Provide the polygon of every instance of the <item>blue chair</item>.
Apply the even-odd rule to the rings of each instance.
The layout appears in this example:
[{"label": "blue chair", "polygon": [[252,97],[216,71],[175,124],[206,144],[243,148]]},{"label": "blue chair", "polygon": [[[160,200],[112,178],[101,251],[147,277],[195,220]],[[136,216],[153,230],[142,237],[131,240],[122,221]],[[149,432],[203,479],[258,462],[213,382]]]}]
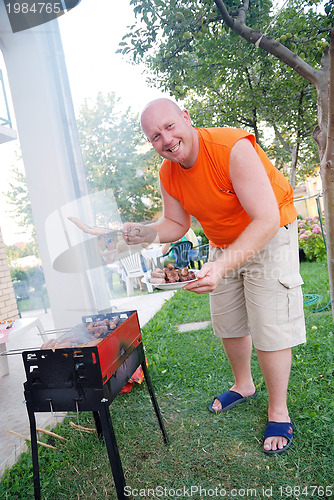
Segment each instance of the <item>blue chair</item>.
[{"label": "blue chair", "polygon": [[174,265],[176,269],[188,267],[190,263],[190,252],[193,247],[192,243],[188,241],[182,241],[176,243],[161,257],[159,257],[159,263],[169,256],[173,257],[175,261]]}]

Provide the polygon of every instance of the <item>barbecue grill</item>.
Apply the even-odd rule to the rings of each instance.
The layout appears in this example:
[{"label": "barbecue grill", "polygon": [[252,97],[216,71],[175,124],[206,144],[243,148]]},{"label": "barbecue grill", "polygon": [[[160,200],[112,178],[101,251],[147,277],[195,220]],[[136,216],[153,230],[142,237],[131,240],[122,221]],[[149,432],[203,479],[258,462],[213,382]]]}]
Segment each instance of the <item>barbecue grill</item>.
[{"label": "barbecue grill", "polygon": [[84,324],[119,317],[119,325],[94,347],[75,347],[52,350],[29,350],[22,353],[27,380],[24,384],[24,391],[30,426],[35,500],[41,497],[35,412],[92,411],[98,436],[104,439],[111,467],[118,499],[129,498],[124,494],[125,480],[120,457],[109,410],[109,406],[139,366],[142,367],[147,386],[163,437],[164,442],[168,444],[168,438],[151,382],[147,368],[139,324],[136,311],[128,311],[120,313],[111,313],[82,317]]}]

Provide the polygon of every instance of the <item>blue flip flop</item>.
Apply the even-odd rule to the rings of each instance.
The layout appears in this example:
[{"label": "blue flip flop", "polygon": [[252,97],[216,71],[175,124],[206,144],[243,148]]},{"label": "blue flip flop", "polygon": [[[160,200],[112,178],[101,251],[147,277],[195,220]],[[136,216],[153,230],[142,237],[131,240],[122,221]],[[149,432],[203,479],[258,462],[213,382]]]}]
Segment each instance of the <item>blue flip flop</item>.
[{"label": "blue flip flop", "polygon": [[266,438],[271,437],[278,436],[282,436],[288,439],[288,444],[281,449],[271,450],[266,450],[263,448],[264,453],[269,455],[270,454],[279,454],[283,453],[289,449],[291,445],[293,438],[293,429],[292,422],[279,422],[269,421],[266,428],[264,435],[263,442],[264,442]]},{"label": "blue flip flop", "polygon": [[[243,397],[240,393],[237,392],[232,390],[228,390],[215,398],[214,399],[209,405],[208,409],[209,407],[210,412],[215,413],[219,413],[223,411],[226,411],[241,403],[246,402],[247,399],[251,398],[256,396],[257,395],[256,391],[253,395],[247,397]],[[215,400],[216,399],[217,399],[221,402],[222,406],[222,410],[215,411],[212,407]]]}]

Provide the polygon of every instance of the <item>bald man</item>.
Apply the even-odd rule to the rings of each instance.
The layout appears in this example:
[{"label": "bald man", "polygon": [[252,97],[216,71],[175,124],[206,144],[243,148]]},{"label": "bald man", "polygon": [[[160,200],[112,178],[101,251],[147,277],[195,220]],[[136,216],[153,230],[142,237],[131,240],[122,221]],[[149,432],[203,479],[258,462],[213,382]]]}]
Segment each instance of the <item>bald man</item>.
[{"label": "bald man", "polygon": [[189,230],[191,214],[197,218],[210,242],[210,259],[197,274],[197,280],[184,286],[184,289],[196,293],[210,293],[211,318],[215,335],[221,338],[234,375],[234,385],[215,398],[209,406],[211,412],[226,411],[256,395],[250,364],[251,352],[254,345],[269,395],[268,422],[264,435],[263,451],[268,454],[283,453],[291,446],[293,431],[287,404],[287,392],[291,363],[291,348],[306,341],[301,287],[302,281],[299,271],[296,211],[293,201],[293,190],[282,174],[276,169],[256,142],[254,136],[241,129],[223,128],[193,128],[189,113],[167,99],[157,99],[146,106],[141,115],[142,128],[153,147],[164,159],[159,174],[164,209],[163,216],[158,222],[148,225],[127,222],[124,226],[128,245],[154,241],[168,242],[180,239]]}]

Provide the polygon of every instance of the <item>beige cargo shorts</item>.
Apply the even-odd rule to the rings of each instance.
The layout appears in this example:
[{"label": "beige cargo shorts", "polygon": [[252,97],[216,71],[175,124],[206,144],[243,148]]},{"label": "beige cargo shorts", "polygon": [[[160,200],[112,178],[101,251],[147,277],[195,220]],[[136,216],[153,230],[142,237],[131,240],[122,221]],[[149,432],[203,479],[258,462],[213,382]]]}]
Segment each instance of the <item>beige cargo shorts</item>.
[{"label": "beige cargo shorts", "polygon": [[[256,256],[236,270],[222,278],[218,286],[210,295],[210,301],[212,322],[215,335],[222,338],[232,338],[241,337],[251,334],[255,348],[264,351],[277,351],[306,342],[305,322],[303,308],[303,297],[301,287],[303,282],[299,272],[298,231],[296,221],[286,226],[282,227],[271,241]],[[214,262],[224,250],[216,247],[210,247],[209,260]]]}]

